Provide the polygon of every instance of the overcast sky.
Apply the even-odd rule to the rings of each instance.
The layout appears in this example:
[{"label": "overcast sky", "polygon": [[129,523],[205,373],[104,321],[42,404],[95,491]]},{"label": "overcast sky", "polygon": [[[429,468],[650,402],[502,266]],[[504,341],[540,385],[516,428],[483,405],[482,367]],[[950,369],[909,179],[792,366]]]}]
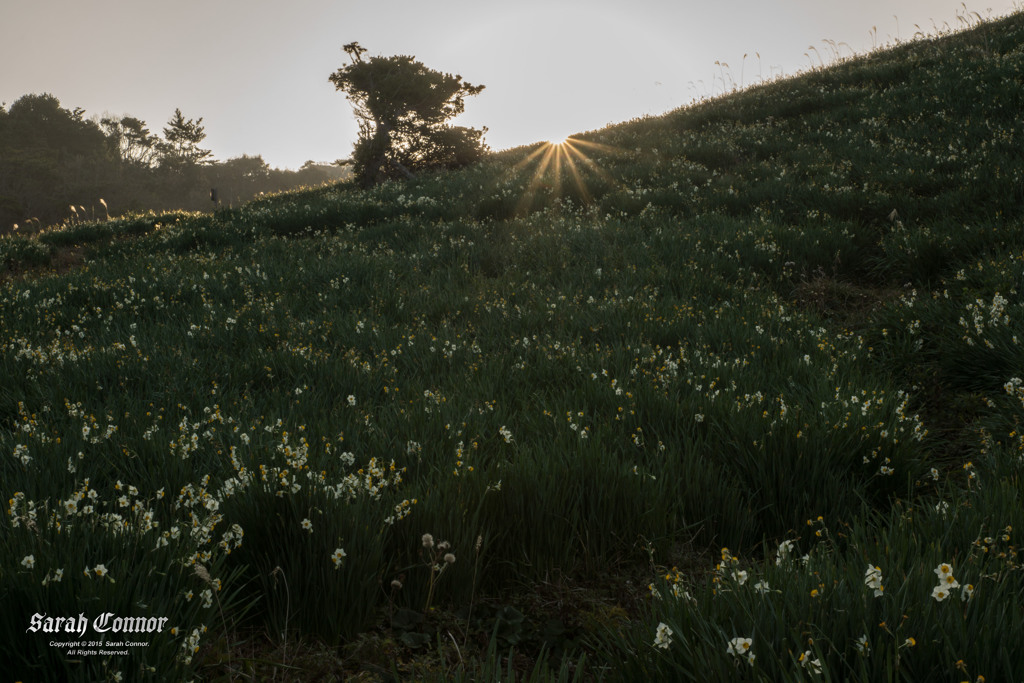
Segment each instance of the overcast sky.
[{"label": "overcast sky", "polygon": [[[469,101],[459,124],[490,129],[485,140],[495,150],[545,140],[679,107],[699,96],[720,93],[725,83],[746,83],[809,67],[810,45],[828,60],[827,40],[839,45],[843,55],[947,25],[959,28],[965,8],[958,0],[442,0],[285,0],[2,0],[0,7],[0,100],[8,105],[24,94],[47,92],[57,97],[65,108],[83,107],[87,115],[128,114],[144,120],[158,134],[177,107],[188,118],[202,117],[209,146],[217,159],[259,154],[272,166],[296,168],[306,160],[329,161],[349,156],[357,131],[349,103],[326,78],[347,62],[341,45],[356,40],[373,55],[411,54],[433,69],[462,75],[465,80],[487,88]],[[1021,0],[983,0],[982,6],[967,5],[966,10],[987,17],[1002,16],[1021,6]]]}]

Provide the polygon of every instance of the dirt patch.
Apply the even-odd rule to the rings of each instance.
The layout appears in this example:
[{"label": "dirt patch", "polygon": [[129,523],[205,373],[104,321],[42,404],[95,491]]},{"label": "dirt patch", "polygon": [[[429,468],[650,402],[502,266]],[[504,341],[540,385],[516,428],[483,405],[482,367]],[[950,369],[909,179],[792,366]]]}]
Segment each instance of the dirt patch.
[{"label": "dirt patch", "polygon": [[818,273],[795,286],[790,298],[801,309],[828,319],[834,320],[846,327],[857,326],[866,323],[871,313],[884,303],[900,296],[902,290],[889,286],[873,286],[855,283],[824,274]]}]

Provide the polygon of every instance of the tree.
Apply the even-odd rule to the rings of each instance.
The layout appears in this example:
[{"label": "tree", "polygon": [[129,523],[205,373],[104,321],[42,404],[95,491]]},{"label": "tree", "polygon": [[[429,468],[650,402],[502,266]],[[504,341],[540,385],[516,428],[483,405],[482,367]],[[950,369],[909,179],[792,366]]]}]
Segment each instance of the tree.
[{"label": "tree", "polygon": [[176,109],[174,115],[163,130],[164,140],[160,143],[161,165],[177,171],[194,167],[200,164],[209,163],[212,151],[200,148],[199,144],[206,138],[205,130],[201,125],[202,117],[196,120],[184,118],[180,109]]},{"label": "tree", "polygon": [[446,121],[464,112],[464,97],[478,94],[485,88],[464,82],[461,76],[441,73],[428,68],[410,56],[374,57],[364,59],[365,50],[356,42],[342,47],[352,61],[329,76],[329,80],[347,96],[359,121],[359,134],[352,157],[355,175],[362,185],[368,187],[388,179],[401,177],[412,178],[417,171],[435,168],[455,168],[478,160],[486,150],[481,137],[487,131],[449,125]]},{"label": "tree", "polygon": [[156,160],[160,141],[158,137],[150,132],[144,121],[130,116],[124,116],[119,119],[108,117],[102,118],[100,124],[118,157],[127,164],[150,168]]}]

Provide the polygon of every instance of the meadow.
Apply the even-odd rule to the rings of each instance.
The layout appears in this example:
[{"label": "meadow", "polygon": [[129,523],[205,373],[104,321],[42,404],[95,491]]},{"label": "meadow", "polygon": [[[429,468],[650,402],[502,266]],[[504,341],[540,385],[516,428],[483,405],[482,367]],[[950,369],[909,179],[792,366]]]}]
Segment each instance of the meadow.
[{"label": "meadow", "polygon": [[[360,190],[347,183],[274,196],[214,213],[150,214],[0,239],[0,488],[7,512],[0,536],[0,657],[16,680],[333,680],[418,680],[1013,681],[1024,671],[1024,580],[1015,540],[1024,526],[1024,298],[1024,13],[962,31],[897,45],[677,110],[546,144],[501,152],[468,169]],[[70,656],[27,627],[33,613],[64,616],[167,617],[169,627],[126,656]]]}]

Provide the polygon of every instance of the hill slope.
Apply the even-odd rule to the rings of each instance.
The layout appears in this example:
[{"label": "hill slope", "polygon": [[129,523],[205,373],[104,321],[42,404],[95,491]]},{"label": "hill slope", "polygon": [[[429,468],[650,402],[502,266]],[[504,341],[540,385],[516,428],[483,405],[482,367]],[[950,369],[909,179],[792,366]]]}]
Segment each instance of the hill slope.
[{"label": "hill slope", "polygon": [[[963,33],[909,44],[671,113],[578,136],[562,147],[538,146],[501,153],[472,169],[359,191],[349,186],[272,197],[232,211],[143,217],[0,241],[4,343],[0,357],[0,476],[9,522],[0,538],[3,658],[26,678],[173,675],[251,670],[262,665],[242,648],[223,646],[252,629],[275,634],[282,665],[295,638],[344,646],[347,671],[396,668],[401,675],[499,677],[503,651],[570,653],[561,670],[596,673],[605,663],[624,678],[733,680],[739,669],[762,680],[796,679],[818,667],[834,678],[930,680],[1013,677],[1024,656],[1006,645],[1024,634],[1021,576],[1012,529],[1024,526],[1018,483],[1022,465],[1024,206],[1020,163],[1024,14]],[[168,617],[175,631],[155,633],[130,656],[69,657],[25,627],[33,613]],[[424,644],[437,650],[428,663],[409,659]],[[508,593],[524,585],[542,592],[532,601]]]}]

